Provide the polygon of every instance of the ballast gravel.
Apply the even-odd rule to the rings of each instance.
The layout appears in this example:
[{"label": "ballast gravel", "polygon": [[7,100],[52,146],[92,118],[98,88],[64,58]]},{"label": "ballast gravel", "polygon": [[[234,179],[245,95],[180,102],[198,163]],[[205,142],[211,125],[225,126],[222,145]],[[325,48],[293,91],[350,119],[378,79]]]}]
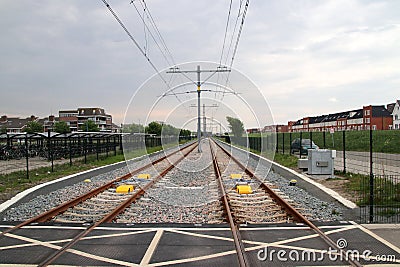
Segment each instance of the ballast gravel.
[{"label": "ballast gravel", "polygon": [[[199,156],[197,152],[188,158],[184,160],[169,173],[124,213],[118,216],[117,222],[144,223],[174,222],[191,223],[204,223],[219,222],[216,218],[221,217],[220,210],[219,195],[216,182],[213,178],[213,168],[211,162],[211,156]],[[283,194],[294,200],[304,211],[310,219],[324,221],[343,220],[343,209],[334,203],[329,203],[319,199],[302,189],[295,186],[290,186],[287,179],[269,170],[269,166],[263,165],[263,161],[257,161],[248,157],[246,153],[234,149],[234,155],[253,169],[256,168],[256,176],[276,185]],[[92,177],[90,183],[80,182],[57,190],[47,195],[41,195],[27,202],[6,211],[1,221],[24,221],[61,204],[125,174],[129,168],[125,167]],[[147,159],[130,163],[129,169],[137,168],[148,162]],[[203,143],[203,152],[210,152],[207,143]],[[151,156],[152,160],[163,155],[163,154]],[[202,153],[206,155],[210,153]]]}]

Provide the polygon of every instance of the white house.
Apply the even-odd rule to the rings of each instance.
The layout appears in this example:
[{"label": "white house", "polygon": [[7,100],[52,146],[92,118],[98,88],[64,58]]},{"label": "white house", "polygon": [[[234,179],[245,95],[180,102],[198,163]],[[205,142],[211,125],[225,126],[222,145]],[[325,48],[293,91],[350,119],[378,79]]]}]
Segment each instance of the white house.
[{"label": "white house", "polygon": [[393,125],[392,129],[395,129],[400,130],[400,100],[397,100],[396,102],[387,106],[388,111],[391,112],[391,113],[393,117]]}]

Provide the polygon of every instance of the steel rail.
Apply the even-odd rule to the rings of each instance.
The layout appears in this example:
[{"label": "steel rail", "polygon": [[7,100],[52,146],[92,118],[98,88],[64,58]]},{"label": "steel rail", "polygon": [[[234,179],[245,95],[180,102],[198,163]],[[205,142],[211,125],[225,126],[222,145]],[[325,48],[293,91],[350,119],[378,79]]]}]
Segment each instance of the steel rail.
[{"label": "steel rail", "polygon": [[345,250],[339,248],[335,242],[327,235],[322,231],[313,223],[304,216],[294,207],[280,196],[263,181],[259,178],[250,170],[246,167],[237,159],[232,155],[216,141],[213,142],[226,154],[241,168],[252,178],[258,181],[263,189],[283,208],[286,212],[294,217],[297,222],[303,223],[310,227],[313,230],[329,245],[340,253],[345,256],[344,259],[353,266],[362,267],[362,266],[357,260],[349,259],[346,255]]},{"label": "steel rail", "polygon": [[38,267],[47,266],[56,260],[56,259],[63,254],[80,240],[87,235],[93,230],[97,227],[103,223],[111,222],[121,213],[133,202],[140,198],[145,192],[148,189],[152,186],[162,178],[180,162],[197,147],[197,144],[195,143],[192,148],[191,148],[182,156],[178,160],[173,163],[170,163],[166,169],[140,190],[134,194],[132,196],[117,207],[107,215],[100,220],[96,222],[91,224],[88,228],[81,232],[70,241],[61,248],[53,253],[39,264],[38,263]]},{"label": "steel rail", "polygon": [[56,216],[64,212],[70,208],[79,204],[103,192],[112,187],[115,183],[120,181],[125,180],[142,171],[156,164],[177,153],[181,151],[188,146],[185,146],[171,153],[149,163],[129,173],[117,178],[106,184],[82,195],[77,197],[43,213],[36,216],[17,225],[7,229],[0,233],[0,238],[5,234],[13,231],[29,224],[39,222],[45,222],[50,220]]},{"label": "steel rail", "polygon": [[240,267],[250,266],[248,260],[246,256],[245,248],[243,244],[240,232],[237,226],[234,221],[229,203],[224,186],[222,181],[222,177],[221,173],[216,156],[212,147],[211,139],[209,143],[212,156],[214,169],[222,196],[223,207],[224,207],[228,222],[231,229],[235,247],[237,254]]}]

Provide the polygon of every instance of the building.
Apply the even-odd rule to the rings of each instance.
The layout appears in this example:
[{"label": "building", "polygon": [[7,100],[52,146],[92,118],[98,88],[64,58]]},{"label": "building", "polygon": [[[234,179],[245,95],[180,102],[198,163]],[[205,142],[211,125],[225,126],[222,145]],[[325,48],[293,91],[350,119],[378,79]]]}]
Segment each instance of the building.
[{"label": "building", "polygon": [[246,129],[247,134],[260,133],[260,129],[258,128],[248,128],[250,129]]},{"label": "building", "polygon": [[72,132],[78,131],[78,110],[60,110],[59,113],[59,121],[61,121],[66,122]]},{"label": "building", "polygon": [[27,118],[22,119],[18,117],[8,117],[7,115],[3,115],[0,119],[0,129],[6,129],[7,134],[8,133],[23,133],[28,123],[32,121],[36,121],[39,122],[39,118],[33,115]]},{"label": "building", "polygon": [[394,103],[390,104],[387,105],[387,110],[391,113],[393,120],[392,130],[393,129],[400,130],[400,100],[398,100]]},{"label": "building", "polygon": [[63,110],[59,111],[59,121],[65,121],[69,126],[72,131],[81,131],[80,128],[84,123],[90,120],[96,123],[101,131],[111,132],[113,128],[112,119],[111,115],[105,113],[104,109],[100,108],[79,108],[76,110]]},{"label": "building", "polygon": [[264,127],[264,128],[260,131],[264,133],[273,132],[288,132],[288,125],[268,125]]},{"label": "building", "polygon": [[48,132],[49,131],[53,132],[54,130],[54,125],[58,120],[59,122],[59,118],[54,116],[55,115],[51,115],[47,118],[39,119],[38,122],[43,125],[44,129],[44,132]]},{"label": "building", "polygon": [[19,133],[23,132],[23,131],[30,119],[21,119],[18,117],[8,117],[7,115],[3,115],[0,120],[0,127],[1,129],[5,129],[8,133]]},{"label": "building", "polygon": [[361,109],[354,110],[331,114],[312,117],[306,117],[294,122],[288,122],[288,132],[314,131],[327,131],[331,130],[335,131],[352,130],[388,130],[393,128],[393,118],[391,113],[383,106],[378,106],[368,105],[370,106],[365,106]]}]

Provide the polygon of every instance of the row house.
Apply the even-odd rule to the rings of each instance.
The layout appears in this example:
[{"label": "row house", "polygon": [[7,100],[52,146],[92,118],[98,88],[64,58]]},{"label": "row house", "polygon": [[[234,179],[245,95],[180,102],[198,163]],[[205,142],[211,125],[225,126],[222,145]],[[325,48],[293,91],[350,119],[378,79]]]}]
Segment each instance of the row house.
[{"label": "row house", "polygon": [[287,132],[288,130],[288,125],[269,125],[265,126],[262,130],[261,128],[261,132],[265,133],[270,132]]},{"label": "row house", "polygon": [[2,115],[0,119],[0,129],[6,129],[7,133],[23,133],[28,123],[32,121],[36,121],[39,122],[39,118],[33,115],[27,118],[11,117],[6,116],[8,115]]},{"label": "row house", "polygon": [[50,115],[49,117],[41,119],[33,115],[27,118],[11,117],[9,117],[5,115],[3,115],[0,119],[0,128],[5,128],[8,134],[9,133],[21,133],[25,132],[25,128],[26,128],[28,123],[32,121],[38,122],[39,124],[43,125],[43,132],[52,131],[53,131],[54,124],[59,120],[54,115]]},{"label": "row house", "polygon": [[334,130],[332,131],[355,130],[388,130],[393,128],[393,119],[391,113],[383,106],[376,106],[368,105],[370,106],[365,106],[361,109],[348,111],[326,115],[324,115],[313,117],[306,117],[297,121],[288,123],[288,131],[291,132],[314,131],[327,131]]},{"label": "row house", "polygon": [[249,128],[251,129],[246,129],[246,133],[248,134],[259,133],[261,132],[259,128]]},{"label": "row house", "polygon": [[11,117],[4,115],[0,117],[0,130],[5,129],[9,133],[23,133],[29,122],[35,121],[43,125],[43,132],[54,131],[54,124],[59,121],[62,121],[66,122],[72,132],[80,131],[80,126],[83,125],[86,121],[90,120],[96,123],[101,131],[110,132],[115,132],[119,131],[119,126],[112,123],[112,116],[105,113],[104,109],[100,108],[79,108],[76,110],[59,110],[59,117],[55,117],[54,115],[51,115],[46,118],[40,119],[33,115],[27,118]]}]

